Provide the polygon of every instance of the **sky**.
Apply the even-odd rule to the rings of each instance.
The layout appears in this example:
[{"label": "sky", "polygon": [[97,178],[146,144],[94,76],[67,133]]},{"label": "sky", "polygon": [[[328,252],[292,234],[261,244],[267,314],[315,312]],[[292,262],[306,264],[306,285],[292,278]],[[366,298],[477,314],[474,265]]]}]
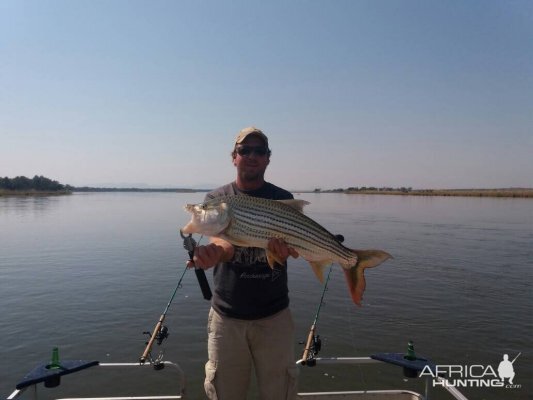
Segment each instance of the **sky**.
[{"label": "sky", "polygon": [[97,1],[0,0],[0,177],[41,175],[74,186],[118,186],[212,188],[234,180],[236,173],[230,155],[238,130],[255,124],[268,135],[273,155],[265,179],[290,190],[334,189],[351,187],[476,188],[533,187],[533,1],[398,0],[190,1]]}]

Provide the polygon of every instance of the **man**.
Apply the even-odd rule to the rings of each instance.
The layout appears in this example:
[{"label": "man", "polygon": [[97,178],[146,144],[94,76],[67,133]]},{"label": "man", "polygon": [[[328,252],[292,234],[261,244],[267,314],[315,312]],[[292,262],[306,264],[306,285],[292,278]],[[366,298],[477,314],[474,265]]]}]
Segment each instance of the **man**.
[{"label": "man", "polygon": [[[246,400],[253,365],[255,371],[261,400],[282,400],[295,398],[297,393],[296,368],[294,357],[294,328],[289,306],[286,262],[282,265],[276,264],[272,270],[268,265],[264,249],[236,247],[221,239],[213,238],[210,244],[196,247],[191,265],[205,269],[214,267],[214,292],[208,322],[208,361],[206,365],[205,391],[210,400]],[[235,141],[232,159],[237,171],[236,180],[207,194],[206,200],[227,195],[247,195],[277,200],[292,199],[291,193],[265,181],[264,176],[271,154],[266,136],[260,129],[249,127],[240,131]],[[283,261],[289,256],[298,257],[298,253],[281,240],[271,239],[267,247]]]}]

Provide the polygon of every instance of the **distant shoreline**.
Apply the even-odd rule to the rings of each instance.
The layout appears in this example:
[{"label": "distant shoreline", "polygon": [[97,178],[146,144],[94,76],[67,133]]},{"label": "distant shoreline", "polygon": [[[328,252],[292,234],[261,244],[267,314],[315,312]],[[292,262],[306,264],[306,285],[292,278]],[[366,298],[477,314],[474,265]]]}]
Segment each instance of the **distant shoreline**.
[{"label": "distant shoreline", "polygon": [[72,188],[72,192],[165,192],[186,193],[207,192],[213,189],[198,189],[176,188],[105,188],[83,187],[76,187]]},{"label": "distant shoreline", "polygon": [[41,191],[32,189],[30,190],[14,190],[0,189],[0,197],[5,196],[36,196],[69,195],[75,192],[146,192],[187,193],[206,192],[211,189],[185,189],[179,188],[175,189],[167,188],[154,189],[142,188],[94,188],[84,187],[82,188],[73,188],[66,190],[53,191],[45,190]]},{"label": "distant shoreline", "polygon": [[412,190],[400,191],[402,190],[345,190],[323,191],[318,193],[338,193],[353,194],[376,195],[390,195],[413,196],[467,197],[480,197],[503,198],[533,198],[533,189],[527,188],[506,188],[502,189],[434,189]]},{"label": "distant shoreline", "polygon": [[[478,197],[503,198],[533,198],[533,188],[503,188],[501,189],[434,189],[412,190],[385,190],[381,189],[371,190],[366,190],[362,189],[358,190],[343,189],[327,190],[311,190],[292,191],[295,193],[314,193],[318,194],[339,193],[354,195],[392,195],[411,196]],[[0,197],[5,196],[38,196],[67,195],[77,192],[130,192],[195,193],[207,192],[213,189],[160,188],[153,189],[149,188],[98,188],[83,187],[79,188],[71,188],[70,190],[50,191],[26,190],[12,190],[0,189]]]}]

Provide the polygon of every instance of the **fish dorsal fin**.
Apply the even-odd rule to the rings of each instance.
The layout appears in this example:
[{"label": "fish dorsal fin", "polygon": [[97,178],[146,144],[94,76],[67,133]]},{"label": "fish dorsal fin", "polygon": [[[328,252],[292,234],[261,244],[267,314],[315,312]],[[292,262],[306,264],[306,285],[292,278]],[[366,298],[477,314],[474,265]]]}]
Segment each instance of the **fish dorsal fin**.
[{"label": "fish dorsal fin", "polygon": [[285,204],[298,211],[303,213],[303,207],[306,205],[311,204],[307,201],[298,199],[291,199],[287,200],[275,200],[281,203]]}]

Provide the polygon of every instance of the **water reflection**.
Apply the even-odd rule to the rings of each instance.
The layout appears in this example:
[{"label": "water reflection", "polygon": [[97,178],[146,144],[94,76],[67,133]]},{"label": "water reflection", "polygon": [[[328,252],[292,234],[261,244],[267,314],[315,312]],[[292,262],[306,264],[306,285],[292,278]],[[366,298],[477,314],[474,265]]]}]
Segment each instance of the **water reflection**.
[{"label": "water reflection", "polygon": [[68,196],[0,196],[0,215],[8,216],[18,218],[36,218],[45,214],[55,207],[60,206],[62,202],[64,202]]}]

